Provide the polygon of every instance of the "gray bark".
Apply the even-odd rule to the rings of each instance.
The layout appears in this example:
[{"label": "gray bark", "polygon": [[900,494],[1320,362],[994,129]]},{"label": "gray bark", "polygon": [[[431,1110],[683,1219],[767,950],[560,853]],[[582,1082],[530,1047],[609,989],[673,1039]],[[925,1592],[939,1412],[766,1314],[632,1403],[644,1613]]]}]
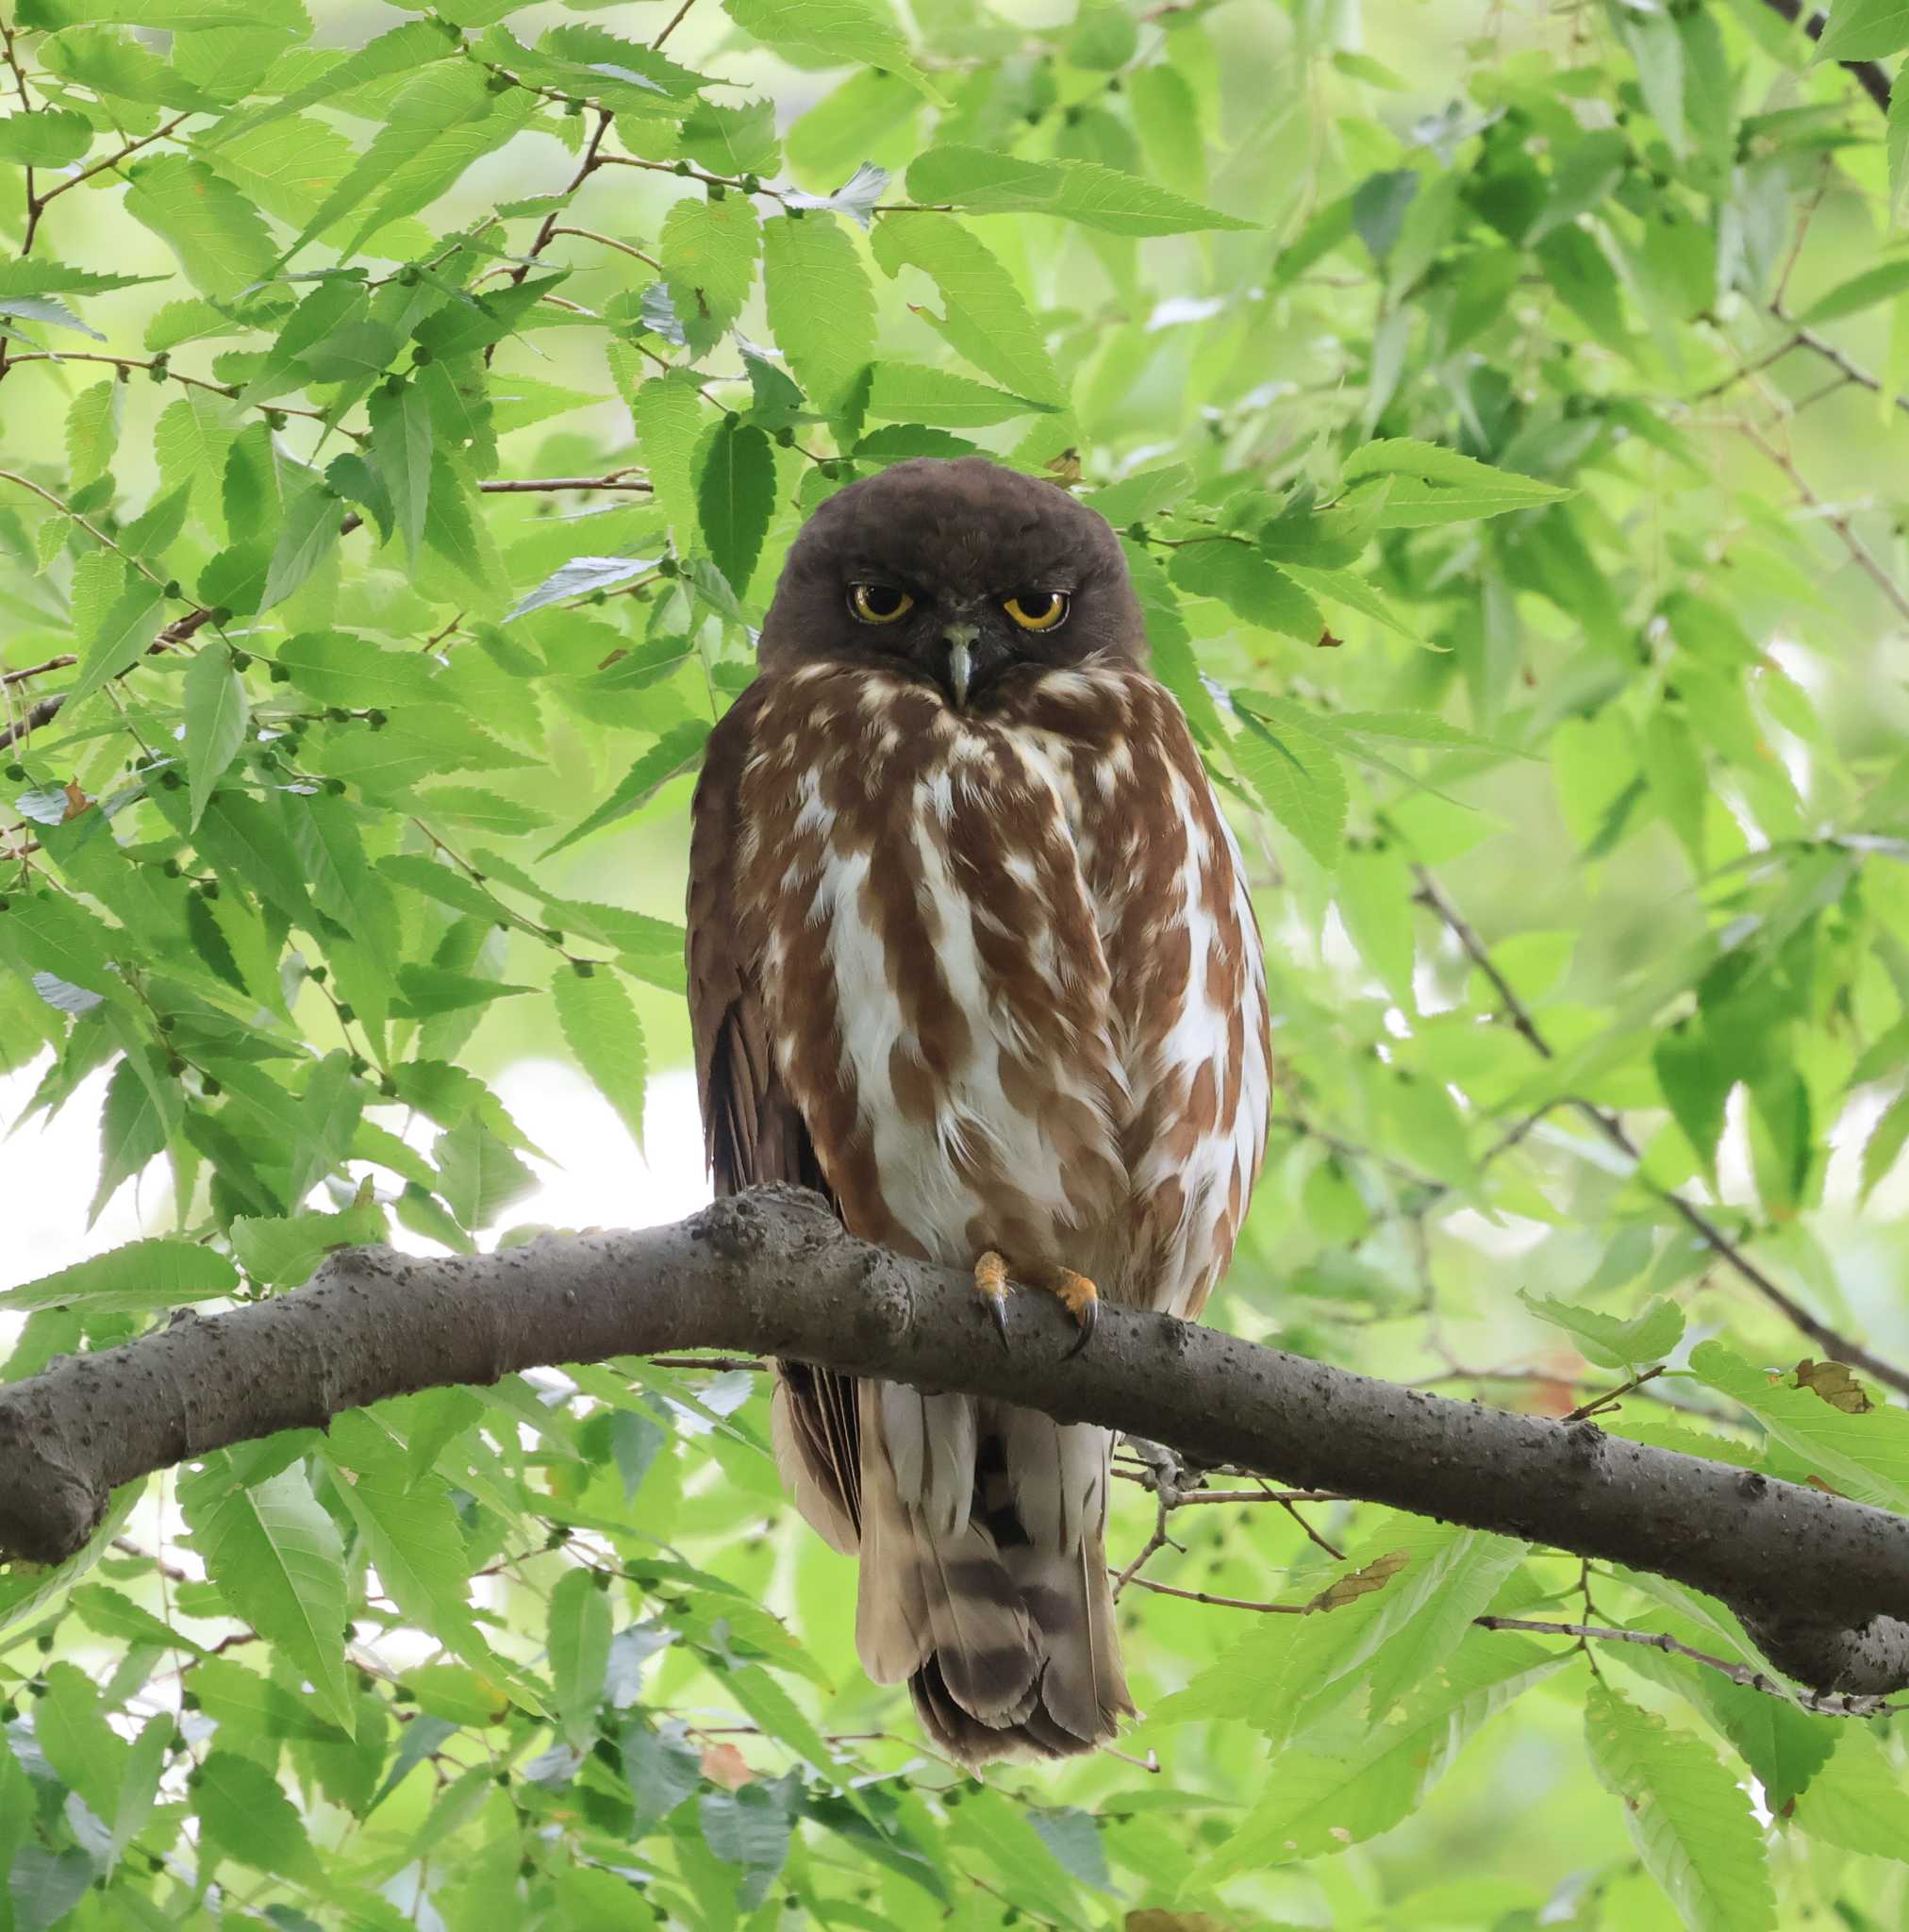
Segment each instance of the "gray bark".
[{"label": "gray bark", "polygon": [[988,1394],[1152,1438],[1202,1463],[1239,1463],[1299,1487],[1325,1489],[1665,1575],[1720,1598],[1741,1615],[1775,1665],[1818,1692],[1873,1695],[1909,1687],[1909,1519],[1746,1471],[1615,1440],[1595,1427],[1502,1412],[1357,1375],[1169,1318],[1104,1303],[1091,1345],[1069,1360],[1076,1331],[1050,1296],[1022,1292],[1010,1301],[1011,1346],[1004,1350],[966,1277],[896,1257],[847,1235],[813,1194],[774,1186],[722,1202],[679,1224],[638,1232],[551,1237],[499,1254],[423,1259],[376,1248],[336,1253],[304,1290],[208,1317],[188,1316],[120,1348],[68,1359],[0,1392],[0,1554],[57,1562],[84,1544],[117,1485],[224,1445],[298,1426],[324,1427],[332,1413],[428,1387],[487,1382],[530,1367],[701,1347],[755,1351],[942,1390]]}]

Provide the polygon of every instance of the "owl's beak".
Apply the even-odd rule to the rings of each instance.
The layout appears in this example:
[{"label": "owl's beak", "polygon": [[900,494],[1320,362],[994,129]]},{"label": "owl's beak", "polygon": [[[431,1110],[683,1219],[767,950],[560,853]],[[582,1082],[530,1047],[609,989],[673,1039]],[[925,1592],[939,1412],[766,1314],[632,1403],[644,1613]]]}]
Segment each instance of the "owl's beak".
[{"label": "owl's beak", "polygon": [[949,625],[942,633],[949,651],[949,687],[956,708],[964,708],[973,670],[972,647],[980,628],[971,623]]}]

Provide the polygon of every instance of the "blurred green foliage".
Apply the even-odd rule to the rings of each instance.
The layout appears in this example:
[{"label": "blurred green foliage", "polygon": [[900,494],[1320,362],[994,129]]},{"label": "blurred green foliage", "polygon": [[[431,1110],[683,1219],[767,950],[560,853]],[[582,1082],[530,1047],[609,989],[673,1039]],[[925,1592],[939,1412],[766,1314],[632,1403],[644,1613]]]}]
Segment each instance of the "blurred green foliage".
[{"label": "blurred green foliage", "polygon": [[[340,1241],[506,1241],[540,1156],[486,1080],[525,1052],[568,1054],[636,1130],[649,1070],[685,1058],[679,919],[687,785],[801,517],[843,482],[905,456],[981,449],[1075,486],[1123,531],[1156,652],[1238,820],[1269,941],[1281,1074],[1272,1148],[1236,1269],[1208,1318],[1351,1366],[1557,1413],[1641,1377],[1603,1426],[1907,1508],[1909,766],[1905,744],[1909,92],[1878,65],[1909,41],[1899,6],[1838,0],[1820,51],[1760,0],[1521,8],[1233,0],[987,8],[973,1],[788,0],[301,8],[297,0],[21,0],[7,25],[2,172],[0,1068],[36,1068],[35,1116],[108,1068],[93,1212],[158,1162],[173,1230],[12,1290],[12,1379],[200,1303],[282,1291]],[[1137,1757],[961,1780],[854,1665],[851,1569],[791,1521],[772,1470],[759,1377],[629,1362],[417,1397],[156,1478],[61,1572],[0,1575],[0,1927],[1039,1925],[1720,1928],[1909,1924],[1901,1722],[1822,1714],[1743,1681],[1758,1659],[1727,1612],[1665,1583],[1343,1503],[1185,1507],[1122,1598]],[[1687,1650],[1472,1627],[1481,1614],[1661,1634]],[[1115,1552],[1144,1546],[1156,1507],[1130,1456]],[[1763,1374],[1858,1350],[1875,1407],[1834,1376]],[[1147,1590],[1331,1607],[1299,1621]]]}]

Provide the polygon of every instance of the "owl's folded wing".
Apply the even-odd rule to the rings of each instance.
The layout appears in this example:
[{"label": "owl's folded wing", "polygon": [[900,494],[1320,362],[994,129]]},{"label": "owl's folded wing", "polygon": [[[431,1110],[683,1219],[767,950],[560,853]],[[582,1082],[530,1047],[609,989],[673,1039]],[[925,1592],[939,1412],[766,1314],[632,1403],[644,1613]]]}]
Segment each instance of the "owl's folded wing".
[{"label": "owl's folded wing", "polygon": [[[739,841],[739,781],[758,707],[754,690],[743,694],[711,735],[693,803],[687,921],[688,991],[707,1159],[717,1194],[724,1196],[771,1180],[816,1189],[834,1202],[805,1124],[776,1073],[769,1023],[748,941],[738,921],[733,872]],[[784,1478],[805,1518],[838,1550],[856,1548],[860,1520],[859,1424],[856,1379],[796,1363],[780,1363],[774,1403],[776,1449]]]}]

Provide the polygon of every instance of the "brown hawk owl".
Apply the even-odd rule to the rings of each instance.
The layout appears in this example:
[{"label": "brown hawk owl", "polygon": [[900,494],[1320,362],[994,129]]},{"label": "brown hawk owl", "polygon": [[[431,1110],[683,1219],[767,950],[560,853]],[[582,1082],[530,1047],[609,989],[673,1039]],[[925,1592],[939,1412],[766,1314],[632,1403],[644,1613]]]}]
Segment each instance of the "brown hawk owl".
[{"label": "brown hawk owl", "polygon": [[[688,923],[689,994],[709,1158],[720,1193],[775,1179],[823,1190],[854,1233],[909,1256],[972,1270],[998,1315],[1008,1278],[1058,1292],[1089,1332],[1095,1293],[1191,1318],[1226,1263],[1263,1154],[1269,1095],[1268,1020],[1261,948],[1237,852],[1175,700],[1150,675],[1141,611],[1109,525],[1055,485],[970,458],[911,460],[842,490],[818,508],[792,546],[759,641],[759,675],[714,731],[694,801]],[[1104,1548],[1111,1435],[1004,1404],[780,1364],[773,1410],[778,1459],[802,1513],[839,1551],[860,1554],[857,1650],[875,1681],[909,1681],[921,1722],[961,1761],[1085,1752],[1110,1739],[1130,1705],[1119,1656]]]}]

